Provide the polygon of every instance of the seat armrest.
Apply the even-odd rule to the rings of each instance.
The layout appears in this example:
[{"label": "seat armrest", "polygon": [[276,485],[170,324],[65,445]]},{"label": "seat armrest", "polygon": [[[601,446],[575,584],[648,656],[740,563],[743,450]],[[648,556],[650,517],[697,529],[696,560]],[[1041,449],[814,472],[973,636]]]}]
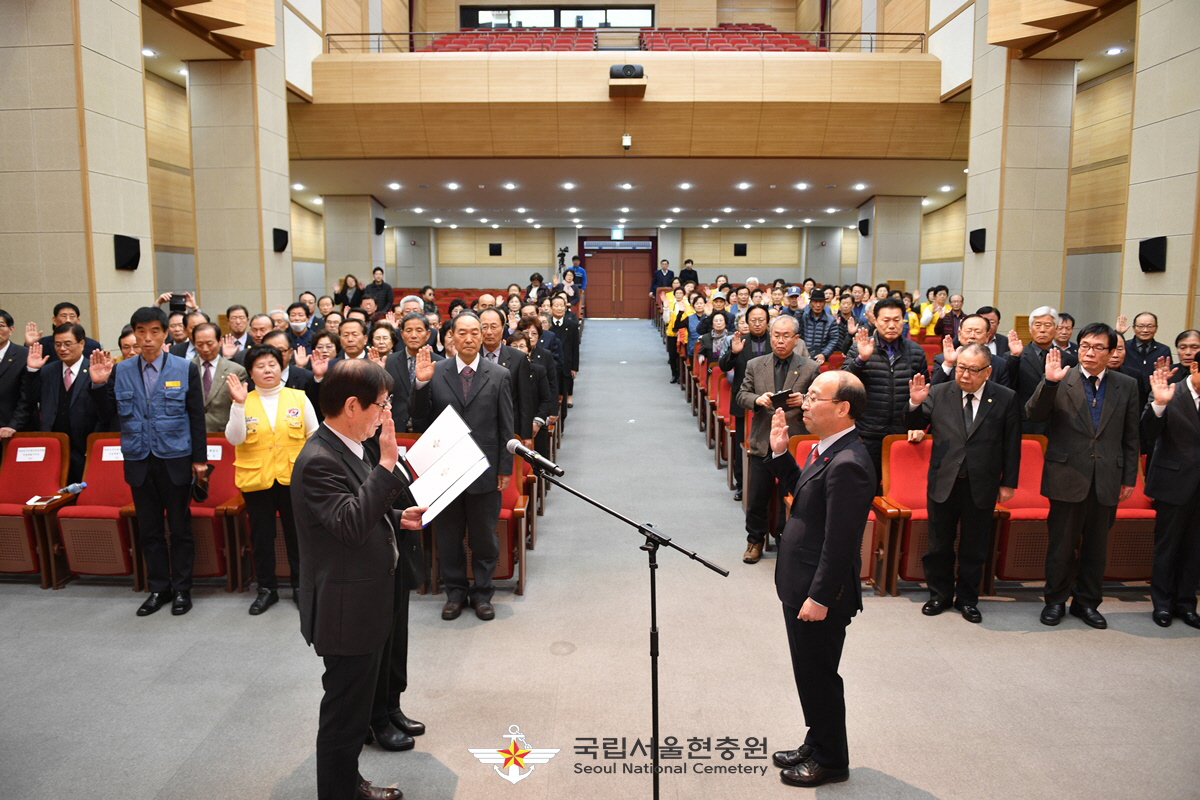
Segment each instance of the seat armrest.
[{"label": "seat armrest", "polygon": [[74,504],[78,500],[78,495],[69,493],[59,495],[52,500],[45,504],[29,505],[24,506],[23,511],[29,513],[36,515],[48,515],[56,512],[63,507]]}]

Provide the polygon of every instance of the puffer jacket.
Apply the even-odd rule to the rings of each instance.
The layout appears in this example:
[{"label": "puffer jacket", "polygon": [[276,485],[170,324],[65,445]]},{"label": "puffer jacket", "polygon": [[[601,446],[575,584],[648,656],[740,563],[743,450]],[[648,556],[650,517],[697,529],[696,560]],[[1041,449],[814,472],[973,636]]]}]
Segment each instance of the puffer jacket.
[{"label": "puffer jacket", "polygon": [[907,431],[905,419],[908,404],[910,379],[917,373],[929,378],[925,352],[918,344],[908,339],[898,338],[895,358],[889,362],[882,340],[874,333],[874,352],[865,364],[859,365],[857,344],[851,344],[843,368],[861,379],[867,392],[867,410],[856,422],[860,435],[882,437],[891,434],[901,434]]}]

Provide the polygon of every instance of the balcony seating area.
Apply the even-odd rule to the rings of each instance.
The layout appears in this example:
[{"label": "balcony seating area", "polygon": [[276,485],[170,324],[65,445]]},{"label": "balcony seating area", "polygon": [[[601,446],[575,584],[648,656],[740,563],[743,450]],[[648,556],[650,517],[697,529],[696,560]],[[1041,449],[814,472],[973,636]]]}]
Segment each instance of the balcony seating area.
[{"label": "balcony seating area", "polygon": [[[652,51],[721,51],[826,52],[828,48],[814,45],[808,34],[780,32],[771,25],[747,23],[724,23],[715,28],[644,28],[640,30],[638,49]],[[451,52],[544,51],[591,51],[596,49],[597,28],[542,28],[484,29],[464,28],[458,32],[439,36],[419,51]],[[598,29],[606,32],[614,29]]]}]

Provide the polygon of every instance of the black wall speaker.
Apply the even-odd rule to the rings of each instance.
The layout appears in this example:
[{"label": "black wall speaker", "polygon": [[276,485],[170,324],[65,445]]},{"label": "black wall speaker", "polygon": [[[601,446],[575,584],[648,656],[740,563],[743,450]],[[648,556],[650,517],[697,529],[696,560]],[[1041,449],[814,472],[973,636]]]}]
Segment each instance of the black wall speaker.
[{"label": "black wall speaker", "polygon": [[489,243],[489,256],[502,256],[502,243]]},{"label": "black wall speaker", "polygon": [[974,253],[981,253],[985,252],[986,246],[986,229],[981,228],[970,231],[968,237],[970,249]]},{"label": "black wall speaker", "polygon": [[385,220],[381,218],[374,218],[375,228],[375,235],[381,235],[385,228]]},{"label": "black wall speaker", "polygon": [[1138,254],[1140,267],[1143,272],[1164,272],[1166,268],[1167,237],[1161,236],[1140,241]]},{"label": "black wall speaker", "polygon": [[119,234],[114,236],[114,245],[115,267],[120,270],[137,270],[140,260],[140,239]]},{"label": "black wall speaker", "polygon": [[644,71],[642,65],[625,64],[623,65],[614,65],[610,67],[610,79],[619,79],[644,78]]},{"label": "black wall speaker", "polygon": [[870,218],[865,218],[858,221],[858,229],[861,235],[865,237],[870,235]]},{"label": "black wall speaker", "polygon": [[289,240],[289,236],[288,231],[277,228],[273,228],[273,251],[279,253],[284,252],[287,248]]},{"label": "black wall speaker", "polygon": [[734,256],[743,257],[747,256],[747,243],[734,243]]}]

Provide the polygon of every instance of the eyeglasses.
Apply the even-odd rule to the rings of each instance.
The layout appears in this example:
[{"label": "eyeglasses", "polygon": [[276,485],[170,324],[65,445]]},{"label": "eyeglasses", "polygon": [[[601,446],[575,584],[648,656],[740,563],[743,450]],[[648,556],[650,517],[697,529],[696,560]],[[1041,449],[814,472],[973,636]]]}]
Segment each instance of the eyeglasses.
[{"label": "eyeglasses", "polygon": [[992,369],[990,365],[979,367],[973,367],[962,364],[958,364],[955,368],[957,372],[964,373],[978,374],[988,369]]},{"label": "eyeglasses", "polygon": [[1143,331],[1152,331],[1157,329],[1157,324],[1139,324],[1134,326],[1134,330]]},{"label": "eyeglasses", "polygon": [[392,407],[392,401],[390,397],[380,402],[373,402],[368,404],[368,406],[375,405],[379,406],[382,410],[390,410]]},{"label": "eyeglasses", "polygon": [[812,405],[818,402],[837,402],[836,398],[822,398],[811,393],[807,393],[802,398],[802,404]]},{"label": "eyeglasses", "polygon": [[1111,348],[1101,345],[1094,345],[1090,343],[1082,343],[1078,345],[1079,352],[1092,352],[1101,353],[1106,352]]}]

